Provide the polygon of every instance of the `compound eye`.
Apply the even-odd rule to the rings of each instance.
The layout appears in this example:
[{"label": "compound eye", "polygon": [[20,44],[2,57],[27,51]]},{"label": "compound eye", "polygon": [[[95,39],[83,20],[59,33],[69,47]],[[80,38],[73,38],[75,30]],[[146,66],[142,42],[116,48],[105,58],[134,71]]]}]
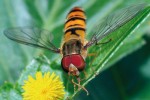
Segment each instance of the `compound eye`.
[{"label": "compound eye", "polygon": [[82,56],[78,54],[72,54],[74,55],[70,55],[63,57],[63,58],[61,62],[62,63],[62,67],[67,73],[69,71],[69,67],[71,63],[72,64],[80,71],[82,71],[85,67],[85,62]]}]

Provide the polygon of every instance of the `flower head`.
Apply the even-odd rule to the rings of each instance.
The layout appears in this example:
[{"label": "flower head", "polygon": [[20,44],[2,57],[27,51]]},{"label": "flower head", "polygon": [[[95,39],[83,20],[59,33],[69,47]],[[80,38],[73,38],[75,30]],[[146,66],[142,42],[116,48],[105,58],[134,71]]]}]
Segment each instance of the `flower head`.
[{"label": "flower head", "polygon": [[28,77],[28,80],[26,80],[24,86],[21,87],[24,89],[23,98],[25,100],[58,100],[63,99],[65,92],[64,93],[64,88],[63,84],[60,80],[60,78],[53,73],[52,72],[51,76],[49,72],[45,73],[42,77],[42,73],[41,72],[37,72],[36,74],[36,78],[35,79],[31,76]]}]

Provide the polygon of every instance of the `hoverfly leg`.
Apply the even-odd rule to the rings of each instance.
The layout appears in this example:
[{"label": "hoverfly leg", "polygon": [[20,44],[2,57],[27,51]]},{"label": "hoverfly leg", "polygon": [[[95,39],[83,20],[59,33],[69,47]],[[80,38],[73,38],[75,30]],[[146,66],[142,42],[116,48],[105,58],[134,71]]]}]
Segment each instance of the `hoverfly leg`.
[{"label": "hoverfly leg", "polygon": [[72,84],[73,83],[74,87],[74,93],[76,90],[76,86],[78,85],[74,84],[73,81],[74,82],[72,78]]},{"label": "hoverfly leg", "polygon": [[73,85],[74,83],[74,92],[77,85],[78,86],[78,90],[80,90],[82,88],[85,92],[86,90],[87,96],[89,94],[87,90],[85,88],[85,86],[84,88],[81,84],[80,86],[81,81],[79,76],[80,74],[78,69],[72,64],[70,64],[69,69],[68,75],[72,75],[76,77],[78,82],[79,83],[74,82],[73,78],[72,81]]},{"label": "hoverfly leg", "polygon": [[[76,87],[77,85],[72,82],[74,82],[73,77],[72,78],[71,80],[68,78],[73,85],[74,87],[74,93],[76,91]],[[68,76],[70,77],[71,76],[74,76],[70,73],[72,72],[68,72]],[[68,86],[67,85],[67,87],[68,87]]]},{"label": "hoverfly leg", "polygon": [[76,86],[78,86],[77,83],[75,83],[73,79],[71,81],[74,87],[74,93],[76,90]]},{"label": "hoverfly leg", "polygon": [[111,39],[108,40],[108,41],[101,43],[99,43],[96,41],[95,45],[107,44],[108,43],[113,40]]},{"label": "hoverfly leg", "polygon": [[81,81],[79,76],[78,75],[77,79],[79,86],[81,82]]},{"label": "hoverfly leg", "polygon": [[[89,94],[89,93],[86,88],[79,84],[75,82],[74,81],[72,78],[72,83],[77,86],[78,86],[78,91],[80,88],[83,89],[87,94],[88,96]],[[80,79],[77,78],[78,82]]]},{"label": "hoverfly leg", "polygon": [[[80,77],[77,77],[78,84],[81,86],[80,84],[81,82]],[[78,87],[78,91],[80,89],[79,85]]]},{"label": "hoverfly leg", "polygon": [[[70,75],[78,77],[80,73],[79,72],[77,68],[72,64],[70,64],[69,69],[68,75]],[[74,93],[76,89],[76,87],[78,85],[76,85],[72,82],[74,86]],[[72,80],[73,82],[73,79]]]}]

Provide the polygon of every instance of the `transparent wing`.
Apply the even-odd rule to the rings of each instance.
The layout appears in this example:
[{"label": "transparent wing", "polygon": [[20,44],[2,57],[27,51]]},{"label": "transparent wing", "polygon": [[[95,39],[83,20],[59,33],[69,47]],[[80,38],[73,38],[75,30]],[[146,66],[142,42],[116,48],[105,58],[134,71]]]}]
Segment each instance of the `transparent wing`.
[{"label": "transparent wing", "polygon": [[46,49],[50,50],[54,52],[59,53],[59,49],[54,46],[51,42],[53,38],[52,34],[50,34],[50,32],[46,30],[42,29],[39,29],[35,27],[17,27],[19,28],[14,28],[6,29],[4,32],[5,36],[9,38],[10,39],[23,44],[32,46]]},{"label": "transparent wing", "polygon": [[145,4],[139,4],[137,5],[133,5],[123,9],[118,12],[111,14],[106,17],[104,18],[106,19],[101,20],[101,22],[96,25],[94,29],[94,33],[92,37],[89,42],[90,43],[87,43],[86,47],[88,47],[98,42],[103,38],[109,34],[116,30],[122,26],[133,18],[141,11],[142,11],[145,6]]}]

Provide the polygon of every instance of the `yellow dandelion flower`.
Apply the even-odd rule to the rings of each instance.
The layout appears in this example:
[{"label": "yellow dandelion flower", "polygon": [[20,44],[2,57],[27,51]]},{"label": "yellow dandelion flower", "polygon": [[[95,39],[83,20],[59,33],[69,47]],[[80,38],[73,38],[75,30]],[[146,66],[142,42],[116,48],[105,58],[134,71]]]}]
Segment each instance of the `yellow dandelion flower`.
[{"label": "yellow dandelion flower", "polygon": [[45,73],[43,77],[41,72],[37,72],[36,74],[36,78],[35,79],[31,76],[29,76],[27,82],[26,80],[24,86],[21,87],[24,89],[23,98],[25,100],[59,100],[64,98],[64,93],[65,95],[64,88],[63,84],[58,76],[55,75],[57,74],[52,73],[51,76],[49,72]]}]

